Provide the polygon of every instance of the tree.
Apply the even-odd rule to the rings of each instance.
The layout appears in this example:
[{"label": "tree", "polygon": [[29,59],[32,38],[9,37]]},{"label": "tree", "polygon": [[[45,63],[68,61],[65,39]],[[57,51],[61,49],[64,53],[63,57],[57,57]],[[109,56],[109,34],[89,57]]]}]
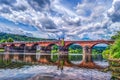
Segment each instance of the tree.
[{"label": "tree", "polygon": [[120,39],[120,31],[118,31],[115,35],[111,37],[111,39],[116,40],[116,39]]},{"label": "tree", "polygon": [[13,42],[15,41],[11,38],[9,38],[8,37],[7,42]]},{"label": "tree", "polygon": [[116,37],[115,43],[113,45],[109,46],[109,48],[102,53],[104,58],[108,58],[106,59],[111,58],[120,58],[120,38],[118,37]]},{"label": "tree", "polygon": [[113,58],[120,58],[120,39],[116,40],[114,44],[111,46],[110,50],[110,54],[112,57]]},{"label": "tree", "polygon": [[8,42],[4,39],[2,39],[0,42],[1,43],[3,43]]}]

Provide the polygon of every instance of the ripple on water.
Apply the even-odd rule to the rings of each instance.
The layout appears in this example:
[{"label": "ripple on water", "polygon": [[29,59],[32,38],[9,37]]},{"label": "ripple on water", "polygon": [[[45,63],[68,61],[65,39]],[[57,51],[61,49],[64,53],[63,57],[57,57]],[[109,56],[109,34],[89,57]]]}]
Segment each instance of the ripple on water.
[{"label": "ripple on water", "polygon": [[47,66],[49,65],[44,66],[40,66],[36,65],[37,66],[29,66],[18,69],[17,68],[13,69],[1,69],[0,72],[0,80],[27,80],[25,79],[30,80],[41,80],[39,79],[43,80],[41,79],[46,80],[44,79],[48,80],[52,80],[50,79],[55,80],[59,79],[66,80],[89,80],[93,79],[91,80],[110,80],[111,76],[111,73],[109,72],[106,73],[98,71],[99,70],[93,69],[77,68],[64,67],[64,70],[62,74],[60,70],[59,69],[58,71],[56,66]]}]

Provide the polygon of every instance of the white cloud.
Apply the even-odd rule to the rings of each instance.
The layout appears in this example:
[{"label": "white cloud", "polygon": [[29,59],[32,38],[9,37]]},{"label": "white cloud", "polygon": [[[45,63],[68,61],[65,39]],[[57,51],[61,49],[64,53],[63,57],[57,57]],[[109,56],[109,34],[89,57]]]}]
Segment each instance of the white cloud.
[{"label": "white cloud", "polygon": [[[0,16],[1,16],[12,21],[16,23],[20,22],[21,23],[30,25],[35,26],[38,30],[38,32],[30,32],[35,36],[37,36],[39,31],[40,33],[49,38],[57,38],[64,35],[66,38],[64,39],[72,39],[77,40],[85,38],[94,39],[102,39],[109,38],[110,35],[114,33],[113,32],[110,27],[114,25],[115,19],[113,22],[113,20],[117,14],[118,18],[120,13],[119,7],[118,3],[119,5],[120,0],[114,0],[112,4],[112,0],[83,0],[80,4],[79,1],[77,6],[76,4],[76,7],[72,9],[68,7],[66,7],[66,4],[62,4],[61,1],[62,0],[14,0],[13,2],[9,3],[9,0],[6,0],[6,2],[1,2],[0,11]],[[118,19],[115,21],[119,21]],[[6,11],[4,10],[5,8],[6,10]],[[5,0],[0,0],[3,1]],[[115,25],[117,25],[116,23]],[[72,2],[71,3],[72,5]]]}]

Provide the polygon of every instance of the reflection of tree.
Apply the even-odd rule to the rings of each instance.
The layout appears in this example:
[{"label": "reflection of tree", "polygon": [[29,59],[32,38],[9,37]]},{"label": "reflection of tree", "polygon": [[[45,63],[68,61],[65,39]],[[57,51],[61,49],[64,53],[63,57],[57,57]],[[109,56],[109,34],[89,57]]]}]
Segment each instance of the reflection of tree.
[{"label": "reflection of tree", "polygon": [[58,49],[59,49],[57,45],[53,45],[52,48],[51,53],[58,53]]},{"label": "reflection of tree", "polygon": [[59,50],[59,47],[57,45],[53,45],[51,49],[51,54],[52,58],[51,56],[52,60],[52,61],[56,61],[58,58],[57,54]]},{"label": "reflection of tree", "polygon": [[[69,56],[68,56],[70,61],[81,61],[82,57],[82,56],[78,54],[82,54],[82,47],[80,45],[72,44],[74,45],[69,46],[68,50]],[[77,55],[76,56],[76,54],[77,54]]]},{"label": "reflection of tree", "polygon": [[113,71],[112,72],[112,79],[115,80],[120,80],[120,69],[119,71],[120,67],[120,60],[119,62],[120,56],[120,31],[118,32],[116,32],[118,33],[113,36],[112,35],[112,39],[116,40],[115,41],[114,44],[110,45],[103,53],[103,56],[107,59],[109,59],[109,63],[110,65],[109,70]]}]

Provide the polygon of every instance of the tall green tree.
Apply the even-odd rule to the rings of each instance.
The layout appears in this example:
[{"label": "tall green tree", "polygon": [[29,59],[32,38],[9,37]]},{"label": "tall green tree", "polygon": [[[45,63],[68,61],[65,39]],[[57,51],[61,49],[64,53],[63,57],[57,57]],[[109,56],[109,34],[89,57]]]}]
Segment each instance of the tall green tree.
[{"label": "tall green tree", "polygon": [[109,46],[109,48],[103,52],[103,56],[108,59],[109,58],[115,58],[120,59],[120,31],[118,31],[117,34],[113,35],[115,36],[110,37],[115,40],[115,43],[113,45]]},{"label": "tall green tree", "polygon": [[120,58],[120,39],[119,39],[117,40],[116,40],[114,44],[111,46],[110,50],[110,54],[112,58]]}]

